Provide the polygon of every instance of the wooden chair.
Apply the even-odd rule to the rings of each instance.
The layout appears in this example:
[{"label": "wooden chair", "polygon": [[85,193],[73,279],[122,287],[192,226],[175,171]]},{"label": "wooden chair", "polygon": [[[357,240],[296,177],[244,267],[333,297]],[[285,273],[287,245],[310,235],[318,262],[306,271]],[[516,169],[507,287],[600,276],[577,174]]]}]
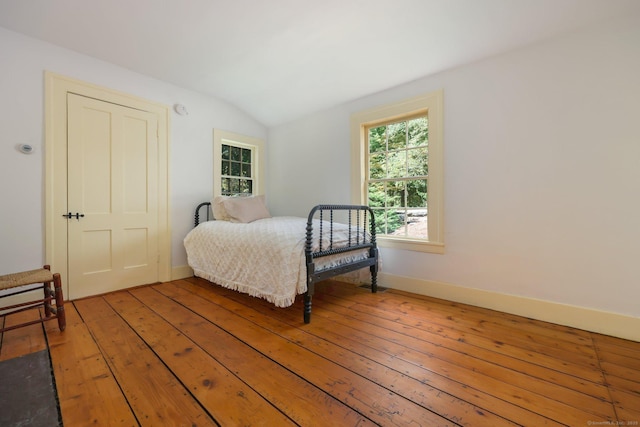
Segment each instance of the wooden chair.
[{"label": "wooden chair", "polygon": [[[57,319],[60,331],[64,331],[66,324],[63,296],[60,273],[51,273],[49,264],[42,267],[44,268],[0,276],[0,291],[3,291],[19,287],[24,288],[15,291],[0,295],[0,298],[3,298],[28,292],[38,289],[37,287],[27,287],[27,285],[38,284],[42,284],[44,298],[40,299],[4,307],[0,307],[0,317],[4,317],[10,314],[16,313],[37,307],[44,306],[45,317],[38,320],[31,321],[0,329],[0,333],[21,327],[44,322],[48,320]],[[54,289],[51,288],[52,283]],[[55,299],[55,306],[53,303]]]}]

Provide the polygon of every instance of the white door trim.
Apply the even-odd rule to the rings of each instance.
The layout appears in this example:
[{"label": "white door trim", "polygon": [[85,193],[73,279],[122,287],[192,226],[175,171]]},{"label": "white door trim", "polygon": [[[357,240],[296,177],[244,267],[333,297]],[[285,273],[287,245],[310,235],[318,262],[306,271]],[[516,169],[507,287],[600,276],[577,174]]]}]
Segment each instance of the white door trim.
[{"label": "white door trim", "polygon": [[158,279],[163,282],[171,280],[171,248],[169,182],[169,106],[145,100],[137,97],[49,72],[45,72],[45,261],[52,266],[52,270],[61,273],[63,286],[68,296],[67,267],[67,219],[62,217],[67,208],[67,93],[74,93],[154,113],[158,116],[158,141],[159,145],[158,174],[158,199],[159,205],[158,228],[158,254]]}]

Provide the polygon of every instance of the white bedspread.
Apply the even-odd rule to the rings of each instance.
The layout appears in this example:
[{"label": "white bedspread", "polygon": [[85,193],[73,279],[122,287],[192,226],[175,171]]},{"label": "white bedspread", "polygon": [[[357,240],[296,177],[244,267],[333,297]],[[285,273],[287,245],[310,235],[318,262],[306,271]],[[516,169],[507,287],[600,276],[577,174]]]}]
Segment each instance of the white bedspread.
[{"label": "white bedspread", "polygon": [[[184,240],[189,265],[194,271],[195,275],[225,287],[265,299],[279,307],[286,307],[292,305],[297,294],[306,293],[306,269],[304,251],[306,232],[306,219],[295,217],[274,217],[258,220],[247,224],[224,221],[208,221],[191,230]],[[316,271],[349,261],[366,258],[368,251],[364,249],[356,252],[338,256],[334,255],[316,260]],[[333,248],[346,244],[349,238],[349,230],[346,225],[333,223]],[[323,250],[329,249],[329,225],[325,222],[323,226]],[[318,221],[314,226],[314,251],[318,250]],[[352,226],[351,232],[353,241],[357,232]]]}]

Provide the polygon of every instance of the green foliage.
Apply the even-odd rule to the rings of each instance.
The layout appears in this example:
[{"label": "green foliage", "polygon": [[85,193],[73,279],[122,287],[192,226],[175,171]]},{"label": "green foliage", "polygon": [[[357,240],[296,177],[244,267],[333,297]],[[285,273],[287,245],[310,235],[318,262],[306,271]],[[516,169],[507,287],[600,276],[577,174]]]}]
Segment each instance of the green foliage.
[{"label": "green foliage", "polygon": [[404,225],[404,223],[401,215],[395,211],[387,211],[380,209],[374,210],[376,221],[376,234],[391,234],[400,227]]},{"label": "green foliage", "polygon": [[408,122],[408,147],[414,147],[428,145],[428,121],[427,117],[421,117]]},{"label": "green foliage", "polygon": [[369,152],[373,153],[387,150],[386,149],[386,126],[382,126],[378,127],[369,129],[369,137],[368,141],[369,147]]},{"label": "green foliage", "polygon": [[368,129],[369,159],[369,180],[368,193],[369,205],[373,208],[377,208],[376,217],[378,232],[389,234],[404,225],[403,214],[407,208],[426,208],[428,196],[427,191],[428,159],[428,119],[424,117],[407,120]]}]

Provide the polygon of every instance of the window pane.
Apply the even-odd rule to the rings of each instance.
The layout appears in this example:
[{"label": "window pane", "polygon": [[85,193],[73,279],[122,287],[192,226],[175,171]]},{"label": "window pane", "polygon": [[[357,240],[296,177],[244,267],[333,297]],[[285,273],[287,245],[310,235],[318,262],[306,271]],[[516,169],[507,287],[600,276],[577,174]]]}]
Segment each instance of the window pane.
[{"label": "window pane", "polygon": [[397,152],[392,152],[388,154],[388,159],[387,172],[389,178],[398,178],[407,176],[407,151],[399,151]]},{"label": "window pane", "polygon": [[407,228],[406,224],[402,223],[400,223],[396,228],[395,226],[393,231],[388,233],[388,234],[396,236],[407,236]]},{"label": "window pane", "polygon": [[425,146],[424,147],[408,150],[408,172],[407,176],[426,176],[428,173],[428,150]]},{"label": "window pane", "polygon": [[394,234],[399,228],[404,226],[404,217],[403,210],[386,210],[386,234]]},{"label": "window pane", "polygon": [[241,164],[236,162],[231,162],[231,171],[230,175],[233,176],[241,176]]},{"label": "window pane", "polygon": [[230,157],[230,149],[229,145],[222,145],[221,151],[222,159],[228,160]]},{"label": "window pane", "polygon": [[241,169],[243,178],[244,177],[251,177],[251,165],[249,164],[242,164]]},{"label": "window pane", "polygon": [[370,169],[369,171],[371,179],[379,179],[386,178],[386,156],[384,152],[379,154],[370,154]]},{"label": "window pane", "polygon": [[368,187],[368,203],[370,207],[385,207],[385,200],[384,183],[378,182],[370,183]]},{"label": "window pane", "polygon": [[409,210],[407,220],[407,236],[414,238],[428,238],[428,224],[427,209],[419,209],[417,210]]},{"label": "window pane", "polygon": [[427,180],[411,180],[406,182],[407,194],[407,207],[420,207],[427,208]]},{"label": "window pane", "polygon": [[230,162],[228,161],[223,160],[222,163],[222,167],[221,174],[224,175],[229,175],[230,173]]},{"label": "window pane", "polygon": [[390,181],[386,183],[386,207],[404,207],[404,202],[405,188],[404,181]]},{"label": "window pane", "polygon": [[388,126],[388,150],[392,150],[401,149],[406,147],[406,122],[400,122]]},{"label": "window pane", "polygon": [[373,128],[369,129],[368,137],[369,149],[370,153],[382,151],[386,150],[386,126],[379,126],[381,127]]},{"label": "window pane", "polygon": [[386,219],[385,210],[379,209],[374,209],[373,211],[374,213],[376,225],[376,234],[386,234]]},{"label": "window pane", "polygon": [[249,149],[242,149],[242,157],[241,161],[244,163],[251,163],[251,150]]},{"label": "window pane", "polygon": [[232,146],[231,149],[231,154],[230,156],[231,160],[238,161],[242,160],[241,159],[241,153],[242,149],[238,147]]},{"label": "window pane", "polygon": [[250,194],[252,193],[252,189],[251,180],[241,179],[240,182],[240,192],[244,194]]},{"label": "window pane", "polygon": [[233,193],[239,193],[240,191],[240,180],[238,179],[230,179],[230,191]]},{"label": "window pane", "polygon": [[412,120],[408,122],[408,135],[409,139],[408,144],[410,147],[414,147],[423,145],[427,145],[428,141],[428,121],[426,117],[423,117]]},{"label": "window pane", "polygon": [[230,181],[230,179],[228,178],[222,178],[221,182],[222,184],[221,192],[224,194],[229,194],[231,190]]}]

